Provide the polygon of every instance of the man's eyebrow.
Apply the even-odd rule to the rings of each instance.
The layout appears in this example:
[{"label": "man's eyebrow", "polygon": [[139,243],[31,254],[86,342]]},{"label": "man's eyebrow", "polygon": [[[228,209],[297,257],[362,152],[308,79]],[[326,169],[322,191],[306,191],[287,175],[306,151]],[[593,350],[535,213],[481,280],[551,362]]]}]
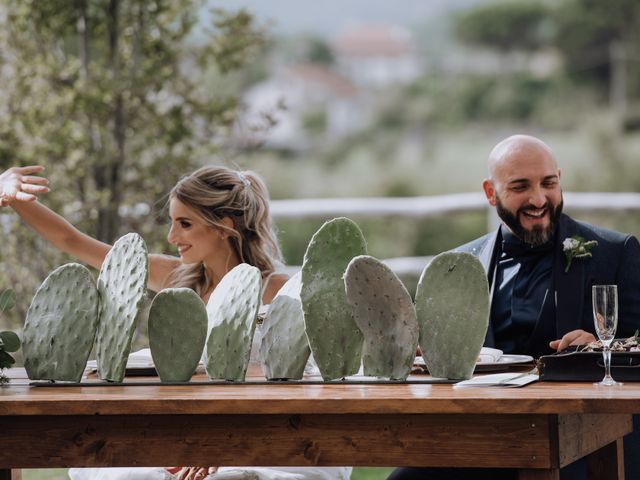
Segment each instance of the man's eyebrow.
[{"label": "man's eyebrow", "polygon": [[508,182],[509,185],[519,183],[529,183],[530,181],[530,180],[526,178],[522,178],[520,179],[515,179]]},{"label": "man's eyebrow", "polygon": [[[508,182],[509,185],[515,184],[530,183],[531,181],[530,179],[526,178],[518,178],[520,179],[515,179]],[[552,174],[554,175],[548,175],[544,177],[542,181],[556,180],[559,178],[557,174]]]}]

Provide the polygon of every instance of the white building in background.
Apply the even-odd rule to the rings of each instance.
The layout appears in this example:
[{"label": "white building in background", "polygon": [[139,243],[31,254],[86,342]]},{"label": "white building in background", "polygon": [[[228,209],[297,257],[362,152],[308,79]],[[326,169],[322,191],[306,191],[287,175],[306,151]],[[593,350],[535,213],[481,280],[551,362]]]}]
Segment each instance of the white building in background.
[{"label": "white building in background", "polygon": [[[267,80],[253,86],[244,96],[244,101],[247,107],[244,123],[250,127],[255,140],[262,141],[267,147],[280,148],[306,149],[313,141],[335,141],[360,129],[369,121],[369,114],[357,87],[347,78],[323,65],[317,64],[299,64],[284,68]],[[321,131],[311,131],[305,124],[311,116],[316,116],[324,124]]]},{"label": "white building in background", "polygon": [[407,84],[417,79],[422,73],[421,63],[416,52],[415,44],[411,32],[404,27],[387,25],[363,25],[344,32],[331,42],[336,59],[338,70],[351,79],[358,85],[364,87],[383,87]]}]

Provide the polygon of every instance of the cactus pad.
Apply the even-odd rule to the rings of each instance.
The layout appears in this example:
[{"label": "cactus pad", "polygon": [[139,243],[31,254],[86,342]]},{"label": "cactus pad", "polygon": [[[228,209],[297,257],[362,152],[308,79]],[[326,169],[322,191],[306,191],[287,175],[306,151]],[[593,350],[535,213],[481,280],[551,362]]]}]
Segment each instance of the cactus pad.
[{"label": "cactus pad", "polygon": [[420,332],[420,344],[426,365],[433,377],[455,379],[468,379],[472,376],[477,358],[483,344],[488,326],[489,312],[489,291],[486,273],[479,260],[471,254],[460,252],[445,252],[435,257],[423,272],[419,281],[415,300]]},{"label": "cactus pad", "polygon": [[264,374],[267,379],[301,379],[304,373],[304,369],[310,354],[310,350],[304,327],[304,318],[300,296],[300,272],[286,282],[272,301],[262,326],[262,338],[260,346],[260,354]]},{"label": "cactus pad", "polygon": [[118,240],[108,253],[102,265],[97,283],[101,301],[100,314],[96,344],[96,353],[99,377],[104,380],[121,382],[124,376],[127,359],[136,325],[135,320],[144,303],[148,274],[148,256],[146,246],[140,236],[134,233],[129,233]]},{"label": "cactus pad", "polygon": [[201,299],[193,290],[186,288],[170,288],[161,291],[156,295],[150,307],[148,323],[149,337],[149,344],[153,361],[161,381],[166,382],[188,382],[191,378],[196,369],[203,352],[207,331],[207,314],[206,307]]},{"label": "cactus pad", "polygon": [[360,229],[354,222],[346,218],[338,218],[325,223],[313,236],[306,251],[302,268],[302,277],[301,298],[304,312],[305,328],[313,356],[324,380],[332,380],[355,374],[359,371],[363,341],[362,334],[353,320],[351,308],[347,301],[343,278],[346,267],[354,256],[366,254],[366,242]]},{"label": "cactus pad", "polygon": [[208,330],[205,351],[205,369],[210,379],[224,379],[232,381],[244,381],[250,357],[252,340],[255,328],[258,311],[260,305],[261,285],[261,274],[257,268],[246,264],[240,264],[227,273],[219,283],[211,295],[207,305],[208,321]]},{"label": "cactus pad", "polygon": [[354,319],[364,336],[363,359],[363,375],[389,378],[396,380],[405,380],[409,374],[415,358],[419,332],[415,309],[410,295],[400,280],[391,269],[375,258],[368,256],[359,256],[352,259],[346,270],[344,281],[347,298],[353,310]]},{"label": "cactus pad", "polygon": [[29,378],[33,380],[80,381],[94,342],[98,321],[99,296],[93,279],[88,269],[80,264],[71,263],[58,268],[49,275],[37,291],[28,310],[23,330],[23,347],[24,365]]}]

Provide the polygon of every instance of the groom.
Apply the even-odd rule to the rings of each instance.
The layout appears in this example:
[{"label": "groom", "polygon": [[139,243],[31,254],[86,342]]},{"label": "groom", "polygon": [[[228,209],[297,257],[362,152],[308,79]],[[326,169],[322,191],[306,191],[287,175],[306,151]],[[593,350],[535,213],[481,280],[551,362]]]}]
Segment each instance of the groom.
[{"label": "groom", "polygon": [[[498,348],[507,353],[528,354],[536,357],[572,345],[585,344],[594,340],[591,301],[591,286],[595,284],[618,284],[619,310],[618,337],[630,337],[640,326],[640,245],[635,237],[576,221],[562,213],[563,201],[559,170],[552,150],[538,138],[516,134],[498,143],[489,156],[489,178],[483,181],[483,189],[490,204],[495,207],[502,222],[500,229],[456,249],[477,255],[487,272],[492,292],[491,315],[485,345]],[[567,253],[577,252],[578,245],[591,242],[587,248],[589,256],[567,260]]]},{"label": "groom", "polygon": [[[562,213],[563,203],[559,169],[552,151],[544,142],[532,136],[514,135],[494,146],[489,158],[489,177],[482,184],[488,202],[495,207],[502,223],[499,229],[456,249],[477,256],[487,272],[491,294],[490,320],[484,346],[499,348],[506,353],[527,354],[537,357],[573,345],[585,344],[595,340],[591,304],[591,286],[595,284],[618,284],[619,318],[617,337],[630,337],[640,326],[640,245],[635,237],[604,229],[575,220]],[[517,479],[517,472],[509,470],[400,468],[393,472],[388,480],[433,479]],[[625,441],[626,479],[637,478],[633,462],[638,456],[640,437],[631,442]],[[561,471],[561,479],[584,479],[584,462],[577,462]],[[588,256],[574,257],[569,263],[566,256],[587,243]],[[636,436],[640,426],[634,417],[635,432],[630,437]]]}]

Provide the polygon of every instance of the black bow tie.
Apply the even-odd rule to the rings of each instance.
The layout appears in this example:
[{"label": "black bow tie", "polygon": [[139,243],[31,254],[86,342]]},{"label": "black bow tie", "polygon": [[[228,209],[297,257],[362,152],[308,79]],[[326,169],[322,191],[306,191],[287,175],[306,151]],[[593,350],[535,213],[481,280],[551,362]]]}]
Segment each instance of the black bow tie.
[{"label": "black bow tie", "polygon": [[539,245],[533,246],[520,241],[516,242],[504,241],[503,239],[502,246],[502,251],[508,256],[513,258],[527,256],[541,256],[553,251],[553,242],[549,242]]}]

